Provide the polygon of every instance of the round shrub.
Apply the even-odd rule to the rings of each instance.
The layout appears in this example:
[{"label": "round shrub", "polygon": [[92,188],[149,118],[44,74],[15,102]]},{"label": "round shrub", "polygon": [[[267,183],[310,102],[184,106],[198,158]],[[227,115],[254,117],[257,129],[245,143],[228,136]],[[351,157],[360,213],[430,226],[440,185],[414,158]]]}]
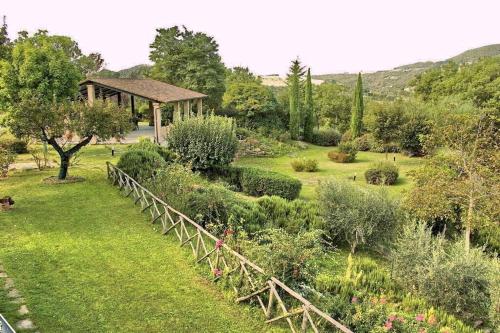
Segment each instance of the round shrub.
[{"label": "round shrub", "polygon": [[156,152],[168,163],[175,161],[176,157],[176,154],[167,148],[154,143],[150,140],[146,138],[142,139],[140,139],[138,143],[133,144],[129,146],[130,151],[131,150],[135,149],[136,150],[151,151]]},{"label": "round shrub", "polygon": [[302,186],[301,182],[294,178],[278,173],[255,168],[242,168],[241,179],[241,186],[244,193],[254,196],[276,195],[286,199],[292,200],[298,197]]},{"label": "round shrub", "polygon": [[317,160],[313,159],[296,159],[291,162],[291,165],[295,172],[300,172],[304,171],[309,172],[315,172],[319,170]]},{"label": "round shrub", "polygon": [[371,142],[373,141],[373,137],[369,134],[365,134],[353,140],[353,142],[355,146],[358,151],[369,151],[371,147]]},{"label": "round shrub", "polygon": [[13,137],[10,137],[6,138],[2,138],[2,139],[0,143],[0,148],[3,148],[10,151],[15,154],[23,154],[28,153],[27,142]]},{"label": "round shrub", "polygon": [[381,185],[392,185],[396,183],[399,174],[398,171],[398,167],[394,163],[388,162],[379,162],[371,167],[370,169],[366,170],[365,175],[366,182],[370,184]]},{"label": "round shrub", "polygon": [[9,150],[0,147],[0,178],[2,177],[6,177],[8,173],[9,167],[14,161],[15,157],[13,153]]},{"label": "round shrub", "polygon": [[340,134],[337,130],[330,128],[322,128],[318,129],[314,129],[313,132],[311,143],[321,146],[336,146],[340,142],[340,138],[341,138]]},{"label": "round shrub", "polygon": [[178,155],[178,160],[184,164],[190,164],[194,170],[205,170],[214,167],[228,165],[234,158],[237,150],[238,142],[235,133],[235,127],[232,119],[218,116],[211,116],[209,117],[195,117],[174,123],[170,129],[166,139],[168,147]]},{"label": "round shrub", "polygon": [[353,142],[343,142],[339,145],[338,150],[338,152],[334,151],[332,151],[328,153],[328,157],[333,161],[340,163],[349,163],[354,162],[355,158],[356,158],[357,152],[356,148]]},{"label": "round shrub", "polygon": [[166,164],[164,159],[155,151],[139,150],[136,149],[127,151],[121,156],[116,166],[126,173],[134,179],[140,182],[144,181],[150,178],[155,174],[158,169],[163,167]]},{"label": "round shrub", "polygon": [[304,171],[305,167],[305,164],[303,159],[295,159],[290,163],[294,171],[299,172],[300,172]]}]

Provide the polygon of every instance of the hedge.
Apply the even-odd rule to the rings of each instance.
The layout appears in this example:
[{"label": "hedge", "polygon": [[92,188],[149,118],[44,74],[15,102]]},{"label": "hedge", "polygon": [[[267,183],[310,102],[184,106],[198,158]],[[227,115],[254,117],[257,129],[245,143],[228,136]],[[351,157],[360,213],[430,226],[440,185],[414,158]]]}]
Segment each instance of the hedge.
[{"label": "hedge", "polygon": [[11,151],[12,153],[19,154],[23,154],[28,153],[27,142],[19,139],[13,138],[2,138],[1,142],[0,143],[0,148],[2,148]]},{"label": "hedge", "polygon": [[341,135],[340,134],[337,130],[330,128],[322,128],[318,129],[314,129],[313,132],[311,143],[321,146],[337,146],[341,139]]},{"label": "hedge", "polygon": [[241,169],[241,178],[240,180],[242,191],[249,195],[256,196],[270,195],[269,196],[275,195],[287,199],[292,200],[298,197],[302,186],[301,182],[294,178],[278,173],[255,168],[246,167]]},{"label": "hedge", "polygon": [[120,158],[116,166],[122,170],[130,176],[140,182],[141,182],[150,178],[155,174],[157,170],[163,167],[166,163],[162,157],[158,153],[154,151],[131,149],[133,150],[126,151]]}]

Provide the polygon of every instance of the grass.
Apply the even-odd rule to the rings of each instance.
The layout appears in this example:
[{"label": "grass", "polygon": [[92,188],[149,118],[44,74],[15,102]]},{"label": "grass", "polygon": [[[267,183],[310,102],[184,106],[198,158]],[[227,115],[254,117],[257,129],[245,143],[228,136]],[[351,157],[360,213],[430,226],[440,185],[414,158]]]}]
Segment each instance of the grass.
[{"label": "grass", "polygon": [[[46,171],[17,171],[5,180],[0,181],[0,195],[10,195],[17,201],[12,211],[0,212],[0,260],[27,302],[31,318],[42,332],[261,332],[269,330],[254,308],[234,304],[220,289],[201,274],[194,264],[193,258],[172,239],[154,232],[147,218],[130,199],[123,198],[116,189],[108,184],[105,175],[105,160],[116,161],[102,145],[85,148],[80,165],[70,168],[70,175],[86,177],[85,182],[69,184],[47,185],[41,180],[58,172],[54,169]],[[15,307],[0,292],[0,309],[13,324],[18,318]],[[22,155],[18,160],[29,160],[28,155]]]},{"label": "grass", "polygon": [[[288,155],[277,157],[246,157],[238,159],[234,164],[244,166],[253,166],[278,172],[292,176],[300,180],[303,184],[302,190],[300,196],[305,199],[312,199],[316,198],[316,188],[321,180],[332,179],[348,180],[353,181],[353,177],[356,175],[356,184],[372,188],[378,186],[366,184],[364,177],[364,173],[372,163],[379,161],[385,161],[385,154],[368,152],[358,152],[355,163],[337,163],[328,159],[327,152],[337,148],[331,147],[322,147],[310,145],[307,149]],[[399,177],[396,184],[387,187],[389,194],[395,197],[400,196],[403,192],[411,187],[411,181],[408,177],[407,172],[418,167],[422,162],[422,158],[411,158],[401,154],[389,154],[388,157],[391,162],[394,156],[396,157],[396,163],[399,168]],[[295,172],[292,168],[290,162],[297,158],[317,159],[319,166],[319,171],[310,173],[308,172]]]}]

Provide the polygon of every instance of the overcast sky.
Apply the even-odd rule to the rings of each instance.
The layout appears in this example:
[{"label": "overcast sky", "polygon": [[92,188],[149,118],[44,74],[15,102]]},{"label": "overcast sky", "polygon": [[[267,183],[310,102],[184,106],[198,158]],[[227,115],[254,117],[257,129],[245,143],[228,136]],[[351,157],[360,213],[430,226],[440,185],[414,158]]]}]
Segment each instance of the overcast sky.
[{"label": "overcast sky", "polygon": [[229,0],[124,1],[96,0],[73,1],[69,0],[0,0],[0,15],[6,15],[10,35],[14,38],[20,30],[34,31],[40,28],[47,29],[50,33],[69,35],[77,41],[84,52],[100,52],[106,61],[107,67],[116,70],[149,62],[149,45],[154,38],[156,28],[182,24],[192,30],[204,32],[215,37],[220,46],[220,53],[227,66],[245,65],[258,74],[285,73],[291,59],[299,56],[303,63],[311,67],[314,74],[381,70],[418,61],[446,59],[467,49],[500,42],[500,0],[329,0],[320,1],[312,0],[249,0],[245,1]]}]

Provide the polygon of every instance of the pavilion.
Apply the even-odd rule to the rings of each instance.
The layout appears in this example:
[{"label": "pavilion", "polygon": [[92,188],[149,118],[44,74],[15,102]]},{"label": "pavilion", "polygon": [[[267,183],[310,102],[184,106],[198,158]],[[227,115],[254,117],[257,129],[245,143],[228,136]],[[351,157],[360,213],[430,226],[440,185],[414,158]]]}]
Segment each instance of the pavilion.
[{"label": "pavilion", "polygon": [[[130,104],[133,116],[136,114],[135,107],[135,97],[141,98],[149,101],[149,108],[154,120],[154,138],[155,142],[160,143],[163,139],[166,133],[166,128],[161,126],[161,113],[160,104],[172,103],[174,107],[173,121],[184,118],[187,118],[194,114],[202,115],[202,100],[208,96],[188,89],[179,87],[159,81],[150,79],[101,78],[88,78],[80,83],[80,93],[82,97],[87,99],[88,103],[92,105],[96,97],[105,99],[110,98],[116,99],[120,106],[124,101],[125,96],[130,96]],[[192,112],[195,107],[197,112]]]}]

